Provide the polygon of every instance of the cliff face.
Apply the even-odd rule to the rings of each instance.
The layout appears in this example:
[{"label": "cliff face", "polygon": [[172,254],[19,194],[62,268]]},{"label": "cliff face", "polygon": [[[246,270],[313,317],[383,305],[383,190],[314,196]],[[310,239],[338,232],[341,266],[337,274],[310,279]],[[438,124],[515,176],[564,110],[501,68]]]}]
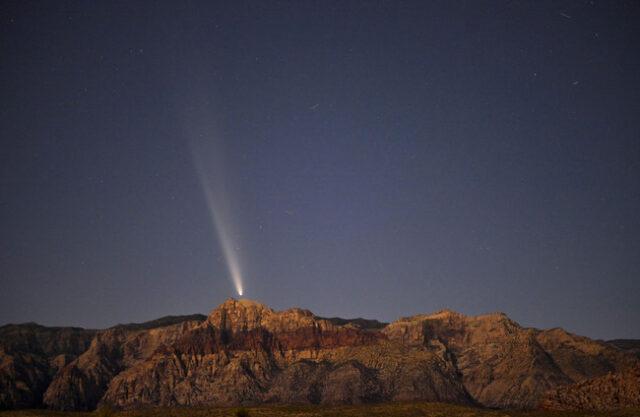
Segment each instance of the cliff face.
[{"label": "cliff face", "polygon": [[[640,362],[635,355],[609,344],[570,334],[560,329],[542,330],[523,328],[501,313],[472,317],[449,311],[403,318],[387,325],[367,320],[324,319],[298,308],[277,312],[258,302],[229,299],[205,317],[167,318],[141,325],[119,326],[98,332],[77,330],[76,339],[53,342],[47,339],[20,345],[17,341],[0,345],[0,392],[0,405],[7,407],[36,406],[42,403],[49,408],[66,410],[93,409],[101,402],[123,408],[150,406],[225,405],[275,403],[349,404],[383,401],[439,401],[507,408],[535,408],[543,397],[550,403],[549,392],[611,373],[623,373],[635,368]],[[29,354],[47,358],[34,362]]]},{"label": "cliff face", "polygon": [[187,321],[162,327],[143,330],[131,329],[124,326],[120,326],[97,333],[86,351],[58,371],[44,394],[43,402],[46,407],[62,410],[90,410],[95,408],[102,397],[112,379],[122,371],[151,356],[159,347],[172,344],[185,332],[197,326],[200,321]]},{"label": "cliff face", "polygon": [[638,362],[638,358],[634,356],[632,352],[627,352],[605,342],[592,340],[588,338],[571,334],[562,329],[556,328],[548,330],[537,331],[536,339],[562,371],[575,382],[604,375],[608,373],[622,372],[633,368]]},{"label": "cliff face", "polygon": [[633,356],[605,343],[570,334],[562,329],[540,330],[523,328],[501,313],[470,317],[446,310],[430,315],[421,315],[402,319],[387,326],[383,331],[391,339],[405,343],[429,346],[443,344],[461,375],[465,387],[474,399],[483,406],[503,408],[534,408],[548,390],[611,372],[617,372],[631,369],[638,361]]},{"label": "cliff face", "polygon": [[426,345],[442,344],[450,355],[461,375],[465,387],[475,400],[484,406],[506,408],[506,407],[529,408],[534,407],[543,393],[549,388],[571,382],[570,378],[563,373],[537,342],[535,330],[525,329],[501,314],[467,317],[447,310],[433,315],[412,317],[392,324],[384,331],[392,338],[399,338]]},{"label": "cliff face", "polygon": [[229,300],[210,314],[206,322],[183,335],[177,342],[114,378],[102,401],[121,407],[131,407],[143,405],[247,404],[267,402],[334,404],[406,399],[426,399],[467,403],[471,400],[456,376],[454,366],[437,352],[390,343],[382,333],[359,328],[351,324],[337,325],[328,320],[317,318],[307,310],[297,309],[276,312],[261,304],[245,300]]},{"label": "cliff face", "polygon": [[81,353],[87,349],[95,331],[75,328],[49,328],[30,323],[21,325],[8,325],[0,327],[0,408],[16,408],[40,406],[42,402],[42,396],[56,372]]}]

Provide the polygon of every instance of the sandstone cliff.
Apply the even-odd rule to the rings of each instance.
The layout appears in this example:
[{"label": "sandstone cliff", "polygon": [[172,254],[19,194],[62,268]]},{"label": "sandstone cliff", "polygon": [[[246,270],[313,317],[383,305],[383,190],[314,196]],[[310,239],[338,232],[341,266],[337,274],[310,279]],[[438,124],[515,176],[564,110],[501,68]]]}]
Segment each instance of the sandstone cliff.
[{"label": "sandstone cliff", "polygon": [[[626,375],[640,365],[640,361],[634,353],[611,344],[573,335],[561,329],[539,330],[522,327],[501,313],[469,317],[449,310],[403,318],[387,325],[373,320],[324,319],[300,308],[277,311],[255,301],[229,299],[206,316],[170,317],[143,324],[121,325],[103,331],[87,331],[80,329],[28,330],[24,327],[0,327],[0,408],[44,406],[62,410],[89,410],[102,403],[122,408],[145,406],[235,405],[242,404],[279,403],[349,404],[384,401],[437,401],[505,408],[536,408],[544,397],[546,404],[562,404],[564,408],[577,407],[562,390],[571,386],[593,387],[586,382],[608,375]],[[589,388],[588,394],[602,396],[595,408],[616,403],[603,392]]]},{"label": "sandstone cliff", "polygon": [[192,320],[157,328],[147,328],[140,329],[136,326],[120,326],[97,333],[86,351],[62,368],[56,375],[44,394],[43,401],[45,405],[51,408],[62,410],[90,410],[96,407],[112,379],[122,371],[151,356],[159,347],[172,344],[186,331],[196,326],[201,322]]},{"label": "sandstone cliff", "polygon": [[40,406],[42,402],[42,395],[51,381],[55,373],[78,355],[87,349],[95,331],[76,328],[61,328],[53,327],[49,328],[32,323],[20,325],[7,325],[0,327],[0,408],[16,408]]},{"label": "sandstone cliff", "polygon": [[464,385],[475,401],[485,406],[503,408],[534,408],[548,390],[609,372],[630,369],[638,361],[630,355],[604,343],[573,335],[561,329],[555,329],[542,331],[522,327],[501,313],[471,317],[447,310],[429,315],[421,315],[401,319],[387,326],[383,331],[391,340],[398,340],[405,344],[429,346],[443,344],[461,375]]},{"label": "sandstone cliff", "polygon": [[112,382],[102,401],[121,407],[133,407],[142,405],[249,404],[265,402],[326,404],[418,399],[470,403],[470,398],[457,377],[455,367],[440,354],[424,348],[407,347],[388,342],[382,333],[363,329],[349,324],[341,325],[316,317],[308,310],[296,309],[276,312],[261,304],[246,300],[229,300],[212,312],[205,323],[185,334],[174,345],[118,375]]}]

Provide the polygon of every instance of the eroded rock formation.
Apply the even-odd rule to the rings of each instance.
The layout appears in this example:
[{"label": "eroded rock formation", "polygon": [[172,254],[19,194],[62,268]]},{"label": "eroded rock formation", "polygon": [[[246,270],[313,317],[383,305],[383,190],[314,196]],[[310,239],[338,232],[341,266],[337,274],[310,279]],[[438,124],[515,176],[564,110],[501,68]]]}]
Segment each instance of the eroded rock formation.
[{"label": "eroded rock formation", "polygon": [[[541,330],[524,328],[500,313],[472,317],[446,310],[432,314],[403,318],[387,325],[371,320],[323,319],[299,307],[277,312],[255,301],[229,299],[205,317],[167,318],[141,325],[118,326],[102,331],[66,330],[69,341],[54,343],[45,338],[25,344],[12,337],[0,343],[0,386],[0,407],[44,406],[60,410],[92,409],[101,403],[123,408],[146,406],[233,405],[242,404],[279,403],[351,404],[384,401],[437,401],[505,408],[536,408],[544,397],[546,404],[575,404],[567,401],[562,389],[606,375],[630,372],[640,364],[636,355],[613,345],[570,334],[561,329]],[[613,403],[603,399],[598,405]],[[4,326],[0,335],[9,334]]]},{"label": "eroded rock formation", "polygon": [[87,349],[96,331],[74,328],[66,328],[46,327],[31,323],[20,325],[7,325],[0,327],[0,408],[14,408],[37,407],[42,404],[42,398],[54,375],[76,357]]}]

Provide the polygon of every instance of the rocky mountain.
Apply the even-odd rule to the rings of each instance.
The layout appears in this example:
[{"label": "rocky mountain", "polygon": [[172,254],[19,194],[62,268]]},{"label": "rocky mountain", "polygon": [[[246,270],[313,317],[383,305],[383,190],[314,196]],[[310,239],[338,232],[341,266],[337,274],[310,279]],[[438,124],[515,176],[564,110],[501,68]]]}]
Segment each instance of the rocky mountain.
[{"label": "rocky mountain", "polygon": [[172,406],[181,405],[212,404],[228,405],[269,402],[282,403],[315,403],[328,404],[421,399],[470,403],[471,399],[456,376],[454,368],[436,352],[389,343],[382,333],[363,329],[351,324],[337,325],[328,320],[316,317],[308,310],[294,309],[277,312],[261,304],[246,300],[229,300],[210,314],[206,322],[184,335],[175,343],[123,372],[112,381],[103,399],[106,403],[125,408],[156,404]]},{"label": "rocky mountain", "polygon": [[616,347],[622,350],[635,354],[640,359],[640,340],[634,339],[616,339],[614,340],[609,340],[607,343]]},{"label": "rocky mountain", "polygon": [[[28,408],[46,406],[63,409],[86,409],[93,408],[101,397],[101,393],[89,394],[90,388],[86,386],[85,381],[72,380],[66,392],[79,392],[74,401],[67,397],[67,403],[49,403],[48,394],[63,376],[71,374],[77,375],[78,363],[88,364],[86,358],[93,354],[103,363],[114,362],[115,353],[126,347],[120,344],[122,338],[116,339],[110,349],[104,346],[103,341],[114,333],[121,334],[140,335],[143,340],[141,329],[148,330],[171,323],[188,320],[203,321],[207,316],[197,316],[177,317],[170,316],[146,323],[119,325],[112,329],[101,331],[67,327],[46,327],[32,323],[7,325],[0,327],[0,408]],[[94,369],[97,379],[109,380],[108,367]],[[147,350],[143,347],[137,347],[129,350],[135,351],[134,355],[141,355]],[[92,402],[92,395],[97,398]]]},{"label": "rocky mountain", "polygon": [[555,410],[613,410],[623,408],[640,408],[640,368],[636,368],[616,374],[611,373],[607,375],[585,380],[571,385],[559,387],[547,393],[541,404],[541,408]]},{"label": "rocky mountain", "polygon": [[637,362],[634,358],[604,343],[573,335],[561,329],[542,330],[523,328],[503,314],[499,313],[471,317],[446,310],[430,315],[422,315],[401,319],[387,326],[383,331],[391,340],[397,340],[405,344],[428,346],[443,344],[459,372],[464,385],[474,400],[485,406],[503,408],[534,408],[547,390],[608,372],[628,369]]},{"label": "rocky mountain", "polygon": [[[0,396],[0,405],[4,407],[44,406],[62,410],[92,409],[101,403],[123,408],[159,405],[166,406],[223,405],[274,403],[353,404],[368,402],[417,400],[448,402],[506,408],[534,408],[553,391],[610,374],[631,372],[640,362],[634,354],[611,344],[573,335],[561,329],[541,330],[522,327],[501,313],[478,316],[466,316],[449,310],[403,318],[389,324],[363,319],[322,318],[300,308],[277,311],[255,301],[229,299],[206,316],[167,318],[144,324],[121,325],[102,331],[75,330],[83,342],[58,354],[67,355],[45,369],[24,360],[12,368],[4,365],[17,355],[0,351],[0,388],[10,387],[11,396]],[[20,349],[21,355],[34,355],[43,350],[37,341]],[[5,333],[0,332],[1,347],[5,344]],[[26,377],[31,373],[48,377]],[[51,362],[52,354],[42,356]]]},{"label": "rocky mountain", "polygon": [[161,327],[144,329],[130,329],[120,326],[100,332],[96,334],[87,350],[58,372],[44,394],[43,403],[48,407],[61,410],[89,410],[95,408],[103,396],[111,380],[122,371],[148,358],[160,347],[174,343],[185,332],[196,327],[201,322],[197,320],[188,320],[182,322]]},{"label": "rocky mountain", "polygon": [[80,354],[87,349],[96,331],[65,327],[46,327],[31,323],[19,325],[7,325],[0,327],[0,408],[16,408],[40,406],[42,402],[42,396],[56,373]]}]

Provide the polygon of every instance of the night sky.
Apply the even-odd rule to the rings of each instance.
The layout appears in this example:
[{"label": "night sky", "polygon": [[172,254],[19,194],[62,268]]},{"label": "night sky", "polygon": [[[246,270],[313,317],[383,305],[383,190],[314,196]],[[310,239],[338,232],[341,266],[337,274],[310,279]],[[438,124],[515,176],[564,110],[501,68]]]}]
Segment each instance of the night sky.
[{"label": "night sky", "polygon": [[448,308],[468,314],[502,311],[525,326],[556,327],[597,338],[640,338],[640,4],[636,1],[470,1],[168,2],[29,2],[1,1],[0,7],[0,323],[35,321],[42,324],[102,327],[174,314],[206,313],[230,296],[237,296],[219,236],[224,234],[241,270],[245,296],[279,309],[300,305],[320,315],[394,320],[402,316]]}]

